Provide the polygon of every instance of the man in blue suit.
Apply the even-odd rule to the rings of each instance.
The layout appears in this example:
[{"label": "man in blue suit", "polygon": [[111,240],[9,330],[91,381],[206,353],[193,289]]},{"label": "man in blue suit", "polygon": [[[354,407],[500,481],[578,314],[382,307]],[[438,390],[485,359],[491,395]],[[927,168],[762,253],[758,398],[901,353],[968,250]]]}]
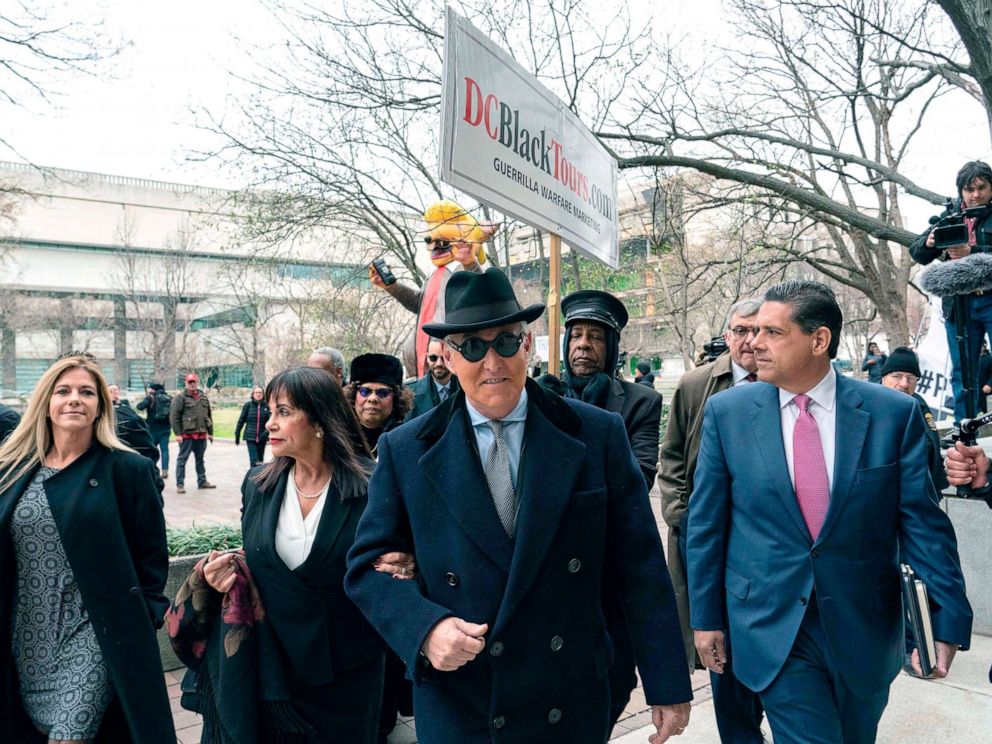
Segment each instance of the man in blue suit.
[{"label": "man in blue suit", "polygon": [[[418,739],[426,744],[574,744],[603,744],[609,732],[611,642],[602,613],[603,586],[616,586],[657,733],[650,740],[659,744],[687,726],[691,690],[670,581],[644,482],[619,415],[548,393],[525,377],[532,338],[525,326],[543,312],[542,304],[521,308],[505,275],[493,268],[483,273],[456,273],[445,288],[446,323],[424,325],[425,333],[445,340],[445,361],[460,380],[462,389],[431,412],[381,437],[379,459],[369,487],[369,502],[350,555],[345,590],[404,661],[413,680]],[[373,568],[378,556],[396,551],[416,554],[417,581],[397,581]]]},{"label": "man in blue suit", "polygon": [[706,406],[687,541],[691,619],[697,649],[705,666],[719,673],[725,664],[724,632],[729,629],[737,678],[761,696],[776,744],[873,742],[891,682],[900,668],[905,650],[898,563],[909,563],[928,586],[938,655],[936,676],[946,675],[956,650],[969,645],[972,615],[965,593],[952,526],[940,508],[927,468],[925,425],[913,400],[890,389],[838,376],[830,365],[839,344],[843,316],[830,288],[814,281],[789,281],[768,289],[758,316],[754,348],[760,382],[711,397]]}]

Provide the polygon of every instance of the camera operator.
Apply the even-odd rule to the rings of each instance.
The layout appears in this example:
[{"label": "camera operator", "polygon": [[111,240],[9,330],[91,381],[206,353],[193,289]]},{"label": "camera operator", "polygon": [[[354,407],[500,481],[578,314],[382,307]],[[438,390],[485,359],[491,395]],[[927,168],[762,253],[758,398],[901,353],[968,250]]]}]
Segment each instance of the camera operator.
[{"label": "camera operator", "polygon": [[[970,161],[958,171],[956,182],[959,198],[949,202],[943,214],[931,220],[934,225],[916,239],[910,247],[910,254],[916,262],[925,265],[935,260],[956,260],[977,252],[992,253],[992,220],[988,219],[992,197],[992,167],[981,161]],[[975,395],[974,399],[977,404],[979,354],[985,336],[992,331],[992,292],[976,292],[966,298],[970,316],[967,320],[968,342],[968,367],[971,377],[970,386]],[[946,296],[941,299],[952,366],[952,385],[955,401],[954,420],[957,425],[967,416],[962,388],[961,362],[956,335],[956,324],[959,320],[954,317],[952,296]],[[962,221],[967,230],[967,240],[959,244],[941,248],[936,245],[935,229],[949,222]],[[962,216],[958,221],[953,217],[965,210],[977,209],[986,208],[975,216]]]}]

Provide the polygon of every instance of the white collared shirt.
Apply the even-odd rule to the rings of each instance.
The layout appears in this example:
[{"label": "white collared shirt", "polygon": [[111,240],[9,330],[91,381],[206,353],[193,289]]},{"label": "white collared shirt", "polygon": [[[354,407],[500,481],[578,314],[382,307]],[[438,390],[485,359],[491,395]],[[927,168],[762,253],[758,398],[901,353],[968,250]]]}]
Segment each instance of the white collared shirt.
[{"label": "white collared shirt", "polygon": [[747,380],[747,376],[751,373],[731,359],[731,368],[733,379],[732,387],[733,385],[735,387],[741,385],[749,384],[753,381]]},{"label": "white collared shirt", "polygon": [[292,475],[287,480],[287,484],[279,514],[275,534],[275,551],[291,571],[303,564],[311,552],[327,496],[326,492],[316,500],[305,520],[299,503],[297,490]]},{"label": "white collared shirt", "polygon": [[[829,484],[832,490],[834,477],[836,418],[836,373],[831,365],[826,374],[816,386],[805,394],[812,398],[807,408],[817,424],[821,440]],[[799,407],[793,400],[796,394],[779,388],[779,393],[781,424],[784,448],[791,481],[795,487],[793,443],[794,428],[800,413]]]},{"label": "white collared shirt", "polygon": [[[522,450],[527,412],[527,391],[523,389],[518,403],[510,413],[501,420],[504,422],[503,433],[507,446],[511,472],[511,477],[516,490],[519,486],[518,476]],[[490,447],[495,439],[491,428],[488,424],[491,419],[478,412],[466,397],[466,406],[475,437],[481,461],[485,466]]]}]

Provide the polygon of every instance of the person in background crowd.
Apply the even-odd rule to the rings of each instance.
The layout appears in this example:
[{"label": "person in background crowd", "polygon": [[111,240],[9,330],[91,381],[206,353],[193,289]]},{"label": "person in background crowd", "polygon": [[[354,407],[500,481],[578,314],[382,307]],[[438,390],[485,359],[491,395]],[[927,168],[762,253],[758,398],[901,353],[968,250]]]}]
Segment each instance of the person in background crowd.
[{"label": "person in background crowd", "polygon": [[169,604],[163,595],[168,569],[165,523],[152,462],[128,449],[115,434],[111,397],[97,361],[85,352],[69,352],[45,371],[31,396],[22,421],[0,449],[0,533],[4,547],[0,559],[0,740],[12,743],[95,742],[174,744],[176,737],[155,633]]},{"label": "person in background crowd", "polygon": [[310,368],[319,368],[323,369],[332,375],[339,385],[343,387],[345,383],[344,374],[345,361],[341,352],[334,348],[330,347],[321,347],[312,352],[305,365]]},{"label": "person in background crowd", "polygon": [[[204,743],[293,741],[299,744],[375,744],[383,678],[383,641],[344,592],[345,559],[367,501],[368,476],[374,466],[357,422],[336,381],[321,370],[302,367],[278,373],[268,385],[264,396],[272,413],[268,425],[273,461],[252,470],[242,485],[244,551],[237,553],[213,551],[190,578],[168,614],[174,643],[179,639],[182,660],[194,670],[206,734],[219,730],[218,719],[224,720],[224,735]],[[250,614],[247,628],[234,616],[236,608]],[[247,597],[251,581],[257,588],[257,600]],[[214,594],[214,602],[199,597],[203,592]],[[239,635],[237,643],[229,643],[232,629]],[[244,643],[254,643],[254,649],[241,650]]]},{"label": "person in background crowd", "polygon": [[165,391],[164,385],[160,383],[152,383],[146,390],[146,397],[136,405],[137,411],[146,411],[146,422],[152,442],[160,450],[161,456],[160,462],[161,478],[167,479],[169,466],[169,442],[171,434],[170,414],[172,398]]},{"label": "person in background crowd", "polygon": [[[120,398],[119,388],[116,384],[107,386],[115,414],[116,432],[119,439],[125,444],[157,464],[159,459],[159,451],[152,439],[149,429],[144,419],[139,416],[137,412],[132,409],[126,400]],[[160,492],[164,489],[164,484],[156,471],[156,482]]]},{"label": "person in background crowd", "polygon": [[[362,432],[374,456],[377,460],[379,439],[382,434],[399,426],[412,408],[412,396],[409,390],[402,389],[403,369],[399,358],[389,355],[371,353],[358,356],[351,362],[351,381],[344,389],[346,398],[353,407],[360,423]],[[392,651],[387,650],[383,693],[379,729],[379,741],[384,742],[396,724],[398,715],[413,716],[412,686],[406,675],[406,668],[402,660]],[[379,561],[389,559],[385,556],[379,556]]]},{"label": "person in background crowd", "polygon": [[403,422],[412,406],[412,394],[403,387],[403,368],[399,359],[390,355],[370,353],[358,356],[351,362],[351,381],[345,388],[345,396],[353,406],[374,457],[381,434],[394,428]]},{"label": "person in background crowd", "polygon": [[689,514],[687,542],[691,621],[700,658],[709,670],[722,673],[727,660],[723,630],[729,627],[735,672],[742,683],[759,693],[776,742],[873,742],[893,681],[905,657],[899,562],[909,563],[929,589],[937,658],[935,677],[946,676],[957,649],[969,646],[972,621],[951,522],[940,508],[926,466],[926,430],[915,401],[882,386],[838,376],[831,365],[839,345],[844,316],[830,287],[817,282],[793,279],[769,288],[757,317],[758,333],[751,345],[758,364],[759,384],[740,386],[711,397],[706,405]]},{"label": "person in background crowd", "polygon": [[185,494],[184,482],[186,463],[191,453],[194,455],[198,486],[201,490],[217,488],[207,480],[204,461],[207,442],[213,442],[213,423],[210,402],[204,392],[198,388],[199,378],[195,373],[188,373],[185,379],[185,387],[182,395],[178,395],[173,398],[170,413],[170,424],[180,443],[176,472],[176,493]]},{"label": "person in background crowd", "polygon": [[[681,377],[672,398],[665,436],[661,449],[658,481],[662,504],[662,514],[669,527],[667,558],[678,605],[687,658],[695,661],[696,655],[692,630],[690,626],[685,537],[688,525],[687,513],[693,496],[695,474],[705,405],[711,397],[725,390],[755,382],[758,367],[752,344],[758,330],[756,317],[762,301],[748,297],[732,305],[727,314],[722,333],[728,349],[711,364],[689,370]],[[718,730],[722,742],[738,744],[761,744],[764,740],[761,725],[763,710],[759,696],[744,686],[736,677],[730,664],[729,637],[724,641],[728,648],[728,660],[721,674],[711,674],[711,687]]]},{"label": "person in background crowd", "polygon": [[443,343],[433,338],[428,345],[428,353],[426,358],[425,367],[428,373],[411,386],[410,390],[413,395],[413,404],[406,420],[415,418],[437,406],[460,389],[458,381],[445,364],[443,357]]},{"label": "person in background crowd", "polygon": [[889,355],[882,369],[881,385],[912,396],[916,402],[926,423],[927,445],[927,456],[931,477],[938,496],[948,486],[948,482],[941,457],[940,438],[934,417],[926,401],[915,392],[921,373],[918,358],[915,352],[906,347],[897,347]]},{"label": "person in background crowd", "polygon": [[264,399],[264,389],[260,386],[254,386],[250,400],[244,404],[235,429],[235,446],[239,444],[243,430],[251,468],[263,463],[268,434],[265,426],[270,417],[270,410],[267,403]]},{"label": "person in background crowd", "polygon": [[[956,187],[960,197],[950,206],[950,212],[981,208],[979,216],[964,218],[968,234],[967,243],[942,249],[936,248],[933,225],[915,239],[909,249],[912,258],[919,264],[926,265],[936,260],[957,260],[974,253],[989,253],[992,249],[992,205],[992,167],[981,161],[971,161],[964,164],[956,175]],[[969,317],[968,326],[970,371],[973,377],[970,387],[977,393],[982,383],[978,376],[978,362],[981,345],[992,330],[992,293],[984,292],[968,297]],[[966,405],[963,397],[961,370],[953,296],[944,296],[942,300],[942,311],[952,367],[952,386],[955,400],[954,419],[956,426],[966,417]],[[950,214],[946,211],[941,216]]]},{"label": "person in background crowd", "polygon": [[880,351],[877,343],[871,342],[868,346],[868,350],[863,360],[862,367],[862,371],[868,372],[867,380],[872,383],[880,383],[882,375],[881,370],[885,363],[887,356]]},{"label": "person in background crowd", "polygon": [[[610,691],[608,676],[610,642],[602,611],[604,586],[617,586],[659,742],[681,732],[688,723],[692,693],[679,635],[674,599],[644,480],[617,415],[552,394],[525,376],[533,338],[525,325],[543,314],[543,304],[521,308],[504,273],[491,268],[484,273],[458,272],[446,284],[445,322],[424,325],[425,333],[446,339],[445,362],[458,378],[463,390],[427,414],[380,437],[378,463],[370,484],[369,503],[349,556],[346,591],[407,664],[414,679],[418,738],[433,744],[476,744],[493,741],[556,743],[606,741],[609,731]],[[419,581],[395,581],[374,568],[382,554],[415,550]]]},{"label": "person in background crowd", "polygon": [[11,407],[4,404],[0,403],[0,445],[4,441],[16,427],[20,420],[20,415]]},{"label": "person in background crowd", "polygon": [[651,370],[651,366],[648,362],[643,361],[636,363],[635,372],[635,377],[634,382],[654,389],[655,376]]}]

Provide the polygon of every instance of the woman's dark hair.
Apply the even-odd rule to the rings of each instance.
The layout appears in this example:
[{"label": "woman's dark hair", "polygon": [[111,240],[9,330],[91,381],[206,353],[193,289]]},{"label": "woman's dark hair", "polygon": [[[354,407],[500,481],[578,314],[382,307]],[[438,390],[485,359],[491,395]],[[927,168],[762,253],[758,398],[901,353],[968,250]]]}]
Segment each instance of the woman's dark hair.
[{"label": "woman's dark hair", "polygon": [[826,285],[819,282],[804,280],[790,280],[775,285],[767,290],[763,299],[767,302],[777,302],[792,306],[791,320],[798,324],[804,334],[811,334],[821,327],[825,327],[832,333],[828,348],[829,359],[835,358],[839,345],[843,321],[843,315],[832,290]]},{"label": "woman's dark hair", "polygon": [[[385,383],[378,383],[390,387],[393,391],[393,406],[392,411],[384,426],[387,426],[395,421],[402,422],[413,406],[413,394],[408,388],[401,388]],[[344,386],[344,394],[353,412],[357,394],[357,389],[363,385],[363,383],[353,381]]]},{"label": "woman's dark hair", "polygon": [[[372,464],[370,454],[353,407],[349,405],[336,381],[325,370],[300,367],[281,372],[270,381],[265,390],[264,400],[269,401],[282,396],[306,415],[309,421],[323,431],[323,460],[331,465],[334,481],[343,500],[357,497],[365,492]],[[275,486],[281,476],[294,463],[290,457],[277,457],[252,477],[262,490],[270,490]]]},{"label": "woman's dark hair", "polygon": [[880,350],[879,351],[878,353],[881,353],[880,348],[878,346],[877,342],[872,341],[868,343],[867,349],[867,353],[870,354],[872,353],[872,349],[873,347]]},{"label": "woman's dark hair", "polygon": [[976,179],[982,179],[992,185],[992,168],[986,163],[982,161],[970,161],[960,168],[956,177],[956,186],[960,198],[962,195],[963,189]]}]

